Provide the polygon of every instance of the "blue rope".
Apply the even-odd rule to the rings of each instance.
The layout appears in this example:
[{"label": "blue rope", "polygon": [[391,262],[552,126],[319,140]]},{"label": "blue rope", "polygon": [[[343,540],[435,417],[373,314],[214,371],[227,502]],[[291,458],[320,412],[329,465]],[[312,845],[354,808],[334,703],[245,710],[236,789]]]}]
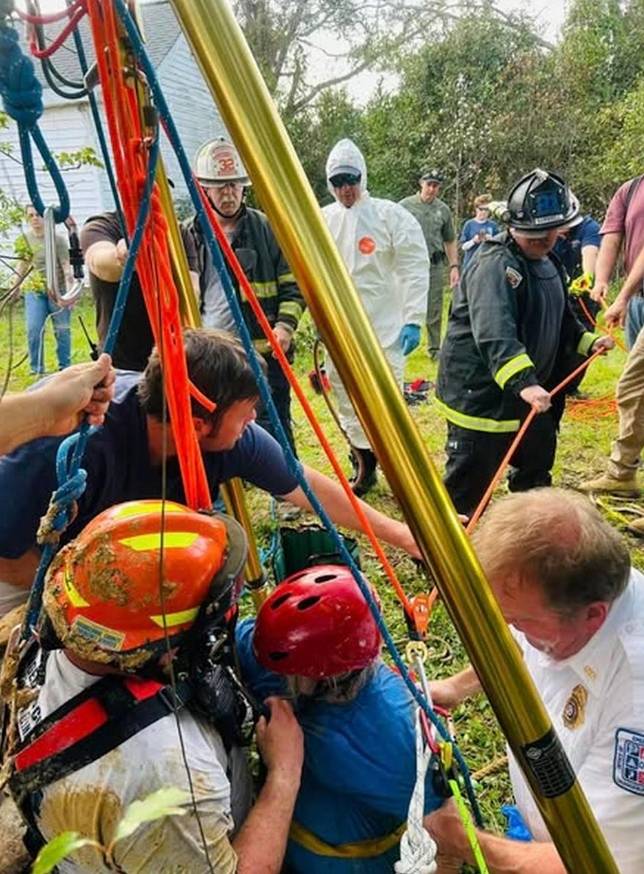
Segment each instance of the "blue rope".
[{"label": "blue rope", "polygon": [[[299,485],[331,536],[339,553],[351,572],[371,610],[390,655],[413,698],[426,714],[445,742],[453,743],[449,733],[422,693],[411,679],[407,667],[399,654],[381,613],[359,569],[332,521],[305,478],[301,465],[293,453],[275,406],[269,387],[241,310],[240,305],[208,217],[202,205],[200,195],[192,175],[191,167],[154,70],[133,20],[122,0],[114,0],[117,10],[127,32],[135,54],[145,74],[159,115],[163,122],[170,142],[175,152],[214,265],[218,273],[239,333],[257,382],[261,398],[269,414],[272,426],[279,439],[290,470],[297,478]],[[482,825],[482,817],[472,789],[467,766],[458,748],[454,743],[454,753],[464,777],[467,791],[477,824]]]},{"label": "blue rope", "polygon": [[45,204],[41,197],[35,172],[31,144],[32,140],[42,158],[56,190],[59,204],[54,210],[54,220],[60,224],[69,216],[70,204],[65,182],[38,126],[38,121],[43,112],[42,87],[36,76],[34,64],[24,53],[19,44],[19,33],[5,22],[0,27],[0,91],[5,111],[18,125],[19,140],[26,182],[31,202],[41,216],[45,212]]},{"label": "blue rope", "polygon": [[[39,620],[46,572],[56,552],[60,535],[71,522],[73,505],[85,491],[86,471],[80,467],[89,437],[97,430],[84,422],[78,431],[66,438],[59,446],[56,459],[56,472],[59,486],[52,496],[47,514],[46,539],[29,598],[25,621],[22,628],[22,639],[27,639]],[[131,284],[131,280],[149,214],[159,152],[159,139],[157,135],[150,148],[146,178],[132,241],[118,288],[103,350],[111,354],[120,328]]]}]

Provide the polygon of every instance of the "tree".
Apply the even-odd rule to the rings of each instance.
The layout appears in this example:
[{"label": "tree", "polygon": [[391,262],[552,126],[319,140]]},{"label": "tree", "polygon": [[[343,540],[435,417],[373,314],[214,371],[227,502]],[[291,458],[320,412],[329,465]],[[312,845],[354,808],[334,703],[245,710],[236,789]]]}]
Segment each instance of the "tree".
[{"label": "tree", "polygon": [[[462,15],[477,10],[482,14],[502,20],[509,29],[516,26],[518,19],[499,10],[488,0],[366,0],[234,0],[234,10],[272,95],[278,99],[284,117],[289,118],[306,108],[324,91],[347,82],[364,70],[379,71],[395,68],[403,54],[415,48],[428,36],[437,35]],[[339,64],[343,67],[313,83],[310,58],[312,48],[323,53],[329,60],[331,66]],[[324,47],[333,44],[333,50]]]}]

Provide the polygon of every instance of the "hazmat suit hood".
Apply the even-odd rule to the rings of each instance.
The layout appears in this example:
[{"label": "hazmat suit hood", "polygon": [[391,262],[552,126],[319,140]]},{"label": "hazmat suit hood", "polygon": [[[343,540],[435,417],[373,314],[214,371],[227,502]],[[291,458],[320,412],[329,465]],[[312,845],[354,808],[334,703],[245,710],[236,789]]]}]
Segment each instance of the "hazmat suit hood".
[{"label": "hazmat suit hood", "polygon": [[345,138],[336,143],[329,154],[326,164],[326,170],[327,188],[337,201],[336,191],[330,183],[330,178],[339,173],[353,173],[357,171],[361,174],[360,189],[361,198],[367,191],[367,170],[364,158],[360,150],[351,139]]}]

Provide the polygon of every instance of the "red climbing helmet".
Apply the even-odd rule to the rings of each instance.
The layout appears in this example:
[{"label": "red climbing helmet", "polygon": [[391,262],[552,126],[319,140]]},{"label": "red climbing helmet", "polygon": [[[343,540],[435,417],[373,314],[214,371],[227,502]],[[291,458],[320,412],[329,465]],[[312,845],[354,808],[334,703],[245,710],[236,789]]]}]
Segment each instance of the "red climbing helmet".
[{"label": "red climbing helmet", "polygon": [[340,565],[319,565],[292,575],[279,585],[263,605],[257,617],[253,643],[257,658],[265,668],[278,673],[320,679],[339,675],[368,666],[378,655],[380,650],[380,633],[366,601],[348,568]]}]

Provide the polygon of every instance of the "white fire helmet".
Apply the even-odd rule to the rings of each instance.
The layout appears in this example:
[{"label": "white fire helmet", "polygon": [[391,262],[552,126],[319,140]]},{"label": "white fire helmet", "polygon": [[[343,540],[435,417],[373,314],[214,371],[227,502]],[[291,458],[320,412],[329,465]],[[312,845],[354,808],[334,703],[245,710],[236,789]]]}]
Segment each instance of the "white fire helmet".
[{"label": "white fire helmet", "polygon": [[252,185],[240,158],[239,154],[233,144],[222,137],[203,143],[197,152],[194,165],[195,174],[200,183],[206,186],[215,186],[230,183],[237,183],[247,186]]}]

